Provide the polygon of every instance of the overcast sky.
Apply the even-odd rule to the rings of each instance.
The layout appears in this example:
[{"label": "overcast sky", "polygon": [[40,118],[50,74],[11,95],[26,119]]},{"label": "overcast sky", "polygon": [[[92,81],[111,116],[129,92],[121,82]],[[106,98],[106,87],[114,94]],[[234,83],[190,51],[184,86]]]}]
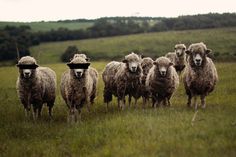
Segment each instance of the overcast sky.
[{"label": "overcast sky", "polygon": [[141,16],[164,17],[175,17],[181,15],[203,14],[204,13],[215,12],[219,13],[228,12],[236,12],[236,0],[0,0],[0,21],[22,21],[26,22],[33,21],[50,21],[67,19],[71,19],[86,18],[91,19],[108,16]]}]

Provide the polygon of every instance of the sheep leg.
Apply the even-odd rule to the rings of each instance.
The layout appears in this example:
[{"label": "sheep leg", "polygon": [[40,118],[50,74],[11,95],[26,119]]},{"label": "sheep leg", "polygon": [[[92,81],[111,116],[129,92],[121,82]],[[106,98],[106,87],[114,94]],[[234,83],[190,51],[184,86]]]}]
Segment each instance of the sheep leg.
[{"label": "sheep leg", "polygon": [[109,103],[107,101],[106,106],[106,110],[108,113],[109,109]]},{"label": "sheep leg", "polygon": [[137,105],[137,100],[139,99],[135,98],[135,102],[134,105],[135,103],[135,108],[139,107]]},{"label": "sheep leg", "polygon": [[33,104],[33,120],[36,121],[37,119],[37,115],[38,117],[37,112],[37,106]]},{"label": "sheep leg", "polygon": [[48,113],[51,120],[52,117],[52,108],[54,105],[54,103],[49,103],[47,104],[48,108]]},{"label": "sheep leg", "polygon": [[206,108],[206,104],[205,95],[201,95],[201,104],[202,108]]},{"label": "sheep leg", "polygon": [[196,111],[198,107],[197,100],[197,96],[194,96],[194,103],[195,109]]},{"label": "sheep leg", "polygon": [[30,105],[26,104],[24,104],[25,116],[27,118],[31,117],[30,116]]},{"label": "sheep leg", "polygon": [[130,109],[131,103],[131,99],[132,99],[131,95],[128,95],[128,104]]},{"label": "sheep leg", "polygon": [[190,93],[188,96],[188,100],[187,105],[189,107],[191,107],[191,101],[192,97]]},{"label": "sheep leg", "polygon": [[143,110],[146,106],[146,102],[148,100],[144,97],[142,97],[143,102],[142,107],[143,105]]},{"label": "sheep leg", "polygon": [[43,104],[39,104],[38,107],[38,113],[37,111],[38,117],[41,117],[41,113]]}]

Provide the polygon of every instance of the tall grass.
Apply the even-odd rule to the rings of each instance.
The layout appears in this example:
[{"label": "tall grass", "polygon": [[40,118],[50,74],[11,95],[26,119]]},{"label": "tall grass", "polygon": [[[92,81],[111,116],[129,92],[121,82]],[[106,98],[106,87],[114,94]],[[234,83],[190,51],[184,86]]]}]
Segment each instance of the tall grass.
[{"label": "tall grass", "polygon": [[[91,112],[88,114],[85,108],[82,112],[82,122],[74,125],[68,125],[66,121],[67,111],[66,106],[57,89],[57,96],[54,111],[54,120],[50,122],[47,114],[46,107],[44,107],[42,118],[35,123],[31,120],[25,120],[23,108],[17,97],[15,87],[15,83],[18,72],[17,67],[8,67],[0,68],[0,100],[1,104],[0,111],[0,156],[85,156],[228,156],[236,156],[236,106],[235,102],[236,86],[234,82],[236,79],[236,63],[218,63],[217,66],[220,78],[216,90],[211,95],[207,97],[207,106],[205,110],[199,109],[193,125],[190,123],[195,111],[186,107],[186,96],[184,92],[182,83],[172,100],[172,107],[168,108],[159,108],[155,110],[149,107],[144,110],[141,107],[141,101],[138,108],[131,107],[122,112],[118,111],[115,98],[112,103],[108,113],[102,100],[103,88],[102,78],[99,79],[98,92],[98,96]],[[63,64],[46,64],[57,72],[58,87],[62,72],[68,68]],[[92,66],[97,68],[100,74],[107,62],[92,62]]]}]

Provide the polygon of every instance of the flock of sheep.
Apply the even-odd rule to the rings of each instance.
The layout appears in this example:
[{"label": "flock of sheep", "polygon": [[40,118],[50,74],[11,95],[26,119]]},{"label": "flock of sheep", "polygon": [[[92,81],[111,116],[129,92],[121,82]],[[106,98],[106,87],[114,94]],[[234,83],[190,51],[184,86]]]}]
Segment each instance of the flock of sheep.
[{"label": "flock of sheep", "polygon": [[[196,109],[198,108],[197,100],[197,96],[200,96],[202,108],[206,107],[205,97],[214,90],[218,77],[216,69],[214,64],[208,55],[211,51],[203,42],[199,43],[191,44],[188,48],[183,44],[179,44],[175,45],[175,52],[169,52],[164,56],[153,60],[149,57],[143,57],[133,53],[125,56],[122,62],[113,61],[107,64],[102,74],[102,78],[104,82],[104,90],[103,97],[108,109],[109,103],[112,99],[113,94],[118,99],[118,108],[125,109],[125,97],[128,96],[128,103],[130,107],[132,97],[135,101],[135,107],[137,104],[137,100],[142,97],[144,108],[150,98],[152,101],[152,105],[155,109],[158,105],[171,106],[170,100],[173,94],[179,86],[179,77],[181,74],[188,99],[187,105]],[[50,118],[52,115],[52,108],[54,104],[56,95],[56,75],[54,71],[46,67],[39,67],[36,61],[33,57],[27,56],[22,58],[18,61],[19,75],[17,82],[17,89],[20,100],[24,107],[26,115],[28,116],[32,105],[33,111],[33,118],[36,119],[40,116],[43,104],[47,103]],[[96,92],[98,80],[98,71],[90,66],[90,62],[86,55],[82,54],[75,54],[71,61],[67,64],[69,68],[61,77],[60,90],[63,98],[69,109],[68,121],[76,121],[81,118],[80,115],[82,107],[86,104],[88,111],[93,103],[96,96]],[[192,98],[195,98],[192,104]]]}]

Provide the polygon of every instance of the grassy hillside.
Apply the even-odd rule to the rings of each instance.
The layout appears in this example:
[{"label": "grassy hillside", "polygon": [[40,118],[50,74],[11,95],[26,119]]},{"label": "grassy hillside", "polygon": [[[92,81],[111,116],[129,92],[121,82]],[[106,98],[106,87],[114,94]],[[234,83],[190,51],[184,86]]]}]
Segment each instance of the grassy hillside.
[{"label": "grassy hillside", "polygon": [[41,63],[55,63],[60,62],[60,57],[61,55],[69,45],[75,45],[81,50],[86,52],[92,58],[98,59],[100,58],[104,59],[121,58],[125,54],[131,51],[141,51],[144,55],[156,57],[165,54],[166,52],[173,51],[173,47],[175,44],[180,42],[185,43],[188,45],[191,43],[198,42],[202,41],[206,43],[208,47],[212,49],[214,53],[219,54],[223,57],[228,56],[232,57],[236,56],[236,27],[232,28],[210,29],[199,30],[173,31],[156,33],[152,33],[132,35],[114,37],[83,40],[74,41],[58,42],[44,43],[37,46],[31,48],[32,55],[39,59]]},{"label": "grassy hillside", "polygon": [[[82,112],[82,123],[71,126],[66,123],[67,109],[65,104],[60,96],[58,87],[56,103],[54,109],[54,119],[52,122],[48,121],[46,107],[44,108],[42,119],[35,123],[31,120],[25,120],[23,108],[17,97],[15,87],[16,78],[18,74],[16,67],[5,67],[0,68],[0,100],[1,104],[0,111],[0,156],[85,156],[168,156],[223,156],[232,157],[236,155],[236,117],[235,113],[236,109],[236,85],[234,81],[236,78],[236,63],[218,63],[217,66],[220,78],[216,90],[207,99],[207,108],[204,110],[200,109],[193,125],[190,124],[195,111],[186,108],[186,98],[182,83],[172,100],[172,107],[168,108],[159,108],[155,111],[150,107],[144,110],[141,109],[141,102],[140,100],[138,110],[133,107],[121,112],[117,110],[116,100],[113,100],[111,107],[108,113],[105,112],[105,106],[102,101],[103,85],[102,80],[100,77],[98,88],[98,98],[96,99],[91,113],[87,113],[86,108]],[[67,67],[63,64],[47,64],[57,73],[58,84],[62,73]],[[106,63],[107,62],[93,62],[92,65],[98,69],[100,74]]]},{"label": "grassy hillside", "polygon": [[67,28],[70,30],[74,30],[83,29],[87,28],[93,25],[93,22],[32,22],[28,23],[20,22],[0,22],[0,28],[4,28],[7,25],[16,26],[25,25],[29,25],[34,32],[41,31],[50,31],[51,29],[55,29],[53,30],[60,28],[60,27]]}]

